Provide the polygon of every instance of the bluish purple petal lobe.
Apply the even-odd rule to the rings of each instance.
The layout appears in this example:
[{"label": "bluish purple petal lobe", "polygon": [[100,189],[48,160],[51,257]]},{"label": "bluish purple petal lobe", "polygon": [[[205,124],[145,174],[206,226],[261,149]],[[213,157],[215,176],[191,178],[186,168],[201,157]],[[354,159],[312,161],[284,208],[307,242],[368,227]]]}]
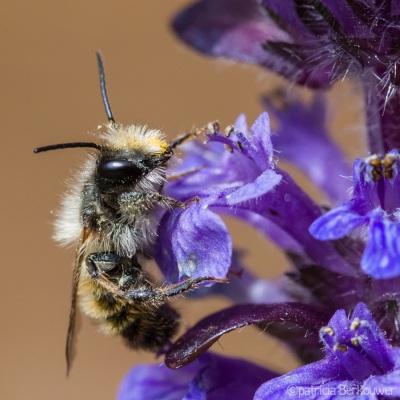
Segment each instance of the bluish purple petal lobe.
[{"label": "bluish purple petal lobe", "polygon": [[207,395],[204,383],[201,374],[197,374],[192,381],[188,389],[188,393],[186,395],[182,400],[207,400]]},{"label": "bluish purple petal lobe", "polygon": [[356,316],[361,321],[358,329],[357,330],[357,334],[360,339],[360,345],[367,356],[383,371],[389,371],[393,369],[395,362],[393,351],[381,329],[375,321],[371,313],[368,309],[366,305],[362,303],[358,303],[355,308],[352,316],[353,320]]},{"label": "bluish purple petal lobe", "polygon": [[325,214],[313,222],[309,229],[310,233],[316,238],[320,240],[333,240],[345,237],[349,233],[356,228],[369,221],[368,217],[359,215],[359,214],[353,211],[353,204],[349,202],[335,208]]},{"label": "bluish purple petal lobe", "polygon": [[272,170],[267,170],[262,173],[255,181],[240,187],[231,193],[227,197],[227,203],[230,205],[234,205],[240,203],[245,202],[249,200],[256,199],[272,190],[273,188],[281,182],[282,176],[276,173]]},{"label": "bluish purple petal lobe", "polygon": [[379,182],[374,182],[371,176],[370,172],[372,168],[370,164],[365,162],[363,159],[355,159],[353,167],[353,198],[354,210],[363,215],[380,205],[380,201],[378,191]]},{"label": "bluish purple petal lobe", "polygon": [[271,139],[275,150],[279,151],[279,159],[286,160],[302,170],[320,188],[335,202],[348,200],[348,189],[351,185],[351,181],[346,181],[344,177],[351,176],[352,172],[342,152],[329,136],[326,126],[326,113],[323,95],[317,94],[309,105],[299,100],[293,100],[279,109],[268,99],[264,98],[264,103],[268,111],[276,117],[279,125],[276,134],[272,135]]},{"label": "bluish purple petal lobe", "polygon": [[211,315],[203,319],[181,337],[172,347],[167,353],[165,357],[165,362],[168,367],[175,369],[187,364],[191,362],[203,353],[223,335],[235,329],[254,324],[269,324],[273,322],[279,322],[286,321],[297,325],[309,329],[309,334],[316,334],[321,326],[325,325],[329,317],[325,310],[320,308],[298,303],[281,303],[277,304],[262,304],[258,305],[252,304],[234,306]]},{"label": "bluish purple petal lobe", "polygon": [[[305,399],[309,400],[313,399],[341,399],[338,395],[341,384],[343,388],[353,383],[348,378],[337,360],[332,357],[313,363],[306,365],[280,377],[271,380],[263,384],[257,391],[253,400]],[[342,397],[346,399],[356,399],[355,395],[354,397]]]},{"label": "bluish purple petal lobe", "polygon": [[117,397],[117,400],[182,400],[187,393],[189,385],[192,380],[198,371],[198,365],[194,363],[189,366],[182,369],[178,373],[162,365],[138,365],[131,369],[121,382]]},{"label": "bluish purple petal lobe", "polygon": [[259,166],[262,170],[267,170],[273,166],[273,149],[271,140],[270,121],[268,114],[265,112],[258,117],[254,123],[251,128],[251,136],[250,136],[252,144],[257,150],[257,159],[254,160]]},{"label": "bluish purple petal lobe", "polygon": [[400,384],[399,386],[400,378],[400,369],[395,369],[395,370],[384,375],[374,376],[370,378],[365,381],[362,388],[362,392],[367,393],[374,393],[380,396],[379,398],[392,398],[397,399],[400,395]]},{"label": "bluish purple petal lobe", "polygon": [[389,220],[384,217],[382,218],[373,218],[370,223],[369,230],[369,235],[366,248],[361,262],[361,266],[366,274],[378,279],[386,279],[393,278],[400,275],[400,224]]},{"label": "bluish purple petal lobe", "polygon": [[225,399],[234,400],[251,399],[258,388],[264,382],[276,377],[276,374],[263,368],[244,360],[224,357],[211,353],[200,356],[197,362],[176,372],[163,365],[139,365],[133,368],[124,378],[120,386],[117,400],[221,400]]},{"label": "bluish purple petal lobe", "polygon": [[235,122],[234,126],[235,130],[241,132],[247,137],[248,137],[248,128],[246,120],[246,116],[243,114],[241,114],[237,119]]},{"label": "bluish purple petal lobe", "polygon": [[[258,388],[261,384],[277,375],[258,366],[244,360],[231,358],[222,357],[212,353],[208,353],[199,358],[199,362],[202,367],[196,377],[192,382],[191,387],[196,386],[193,391],[196,395],[206,393],[206,400],[238,400],[251,399]],[[186,397],[189,399],[201,399],[201,397]]]},{"label": "bluish purple petal lobe", "polygon": [[368,390],[372,392],[380,394],[384,398],[400,397],[400,348],[392,348],[391,351],[394,360],[396,360],[394,368],[389,370],[386,374],[381,375],[377,376],[372,376],[365,381],[363,386]]},{"label": "bluish purple petal lobe", "polygon": [[172,280],[187,277],[196,278],[204,276],[219,278],[225,278],[231,262],[232,246],[230,235],[220,217],[211,211],[201,202],[197,204],[191,204],[184,210],[174,210],[166,214],[161,221],[158,234],[159,238],[156,250],[156,259],[166,277]]}]

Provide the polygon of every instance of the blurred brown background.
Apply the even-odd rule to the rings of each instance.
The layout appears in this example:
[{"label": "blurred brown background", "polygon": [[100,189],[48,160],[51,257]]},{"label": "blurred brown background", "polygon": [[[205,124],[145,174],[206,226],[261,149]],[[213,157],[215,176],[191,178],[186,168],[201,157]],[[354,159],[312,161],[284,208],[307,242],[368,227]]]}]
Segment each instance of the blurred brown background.
[{"label": "blurred brown background", "polygon": [[[1,348],[0,399],[113,399],[123,376],[134,363],[154,361],[152,354],[127,351],[118,339],[104,338],[85,318],[78,339],[78,354],[69,380],[65,376],[64,348],[70,302],[70,285],[74,249],[59,249],[51,240],[53,216],[66,185],[65,180],[85,156],[85,149],[52,152],[34,156],[33,147],[62,142],[92,140],[86,133],[94,131],[106,118],[100,95],[95,51],[101,49],[105,60],[109,97],[116,120],[123,123],[146,123],[153,127],[162,129],[171,137],[218,118],[222,126],[231,123],[244,111],[251,123],[261,110],[258,100],[260,94],[271,89],[282,81],[258,68],[202,58],[179,43],[167,27],[171,16],[188,2],[181,0],[157,1],[104,1],[67,2],[44,0],[35,2],[22,1],[3,1],[0,19],[1,35],[0,89],[2,184],[1,317],[0,344]],[[296,361],[283,349],[254,329],[249,328],[225,336],[213,349],[227,355],[241,355],[269,368],[284,372],[296,366]],[[282,255],[246,226],[228,221],[234,233],[234,242],[241,247],[249,248],[248,263],[263,277],[275,277],[287,266]],[[347,113],[349,104],[359,106],[352,96],[352,89],[342,85],[335,92],[347,110],[335,108],[341,112],[332,125],[340,140],[347,143],[349,137],[357,144],[357,127]],[[229,304],[223,299],[211,299],[198,302],[180,299],[175,304],[184,316],[184,324],[190,325],[211,310],[217,310]]]}]

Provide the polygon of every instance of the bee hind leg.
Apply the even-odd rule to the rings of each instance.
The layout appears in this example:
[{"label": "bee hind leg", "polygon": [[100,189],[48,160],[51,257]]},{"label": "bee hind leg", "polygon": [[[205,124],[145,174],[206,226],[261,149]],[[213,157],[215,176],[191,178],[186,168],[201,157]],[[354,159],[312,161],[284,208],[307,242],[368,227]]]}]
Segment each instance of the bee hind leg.
[{"label": "bee hind leg", "polygon": [[201,277],[197,278],[191,278],[181,282],[167,286],[158,288],[156,287],[150,287],[142,289],[136,289],[126,292],[126,296],[129,300],[133,302],[138,301],[158,301],[163,302],[167,298],[179,295],[197,288],[199,283],[207,281],[214,282],[226,283],[228,279],[220,279],[212,277]]},{"label": "bee hind leg", "polygon": [[212,277],[201,277],[197,278],[191,278],[181,282],[171,285],[167,286],[162,289],[166,297],[170,297],[178,295],[197,288],[199,283],[208,281],[211,282],[226,283],[229,281],[226,279],[220,279]]}]

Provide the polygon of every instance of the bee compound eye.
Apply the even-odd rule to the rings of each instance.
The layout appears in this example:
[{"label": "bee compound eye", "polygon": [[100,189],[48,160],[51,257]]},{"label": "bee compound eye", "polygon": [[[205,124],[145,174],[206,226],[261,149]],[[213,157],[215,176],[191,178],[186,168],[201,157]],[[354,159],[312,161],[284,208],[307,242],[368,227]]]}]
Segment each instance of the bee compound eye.
[{"label": "bee compound eye", "polygon": [[100,177],[112,180],[121,180],[129,178],[138,178],[143,175],[144,171],[136,164],[130,161],[124,160],[108,160],[99,163],[97,169],[97,173]]}]

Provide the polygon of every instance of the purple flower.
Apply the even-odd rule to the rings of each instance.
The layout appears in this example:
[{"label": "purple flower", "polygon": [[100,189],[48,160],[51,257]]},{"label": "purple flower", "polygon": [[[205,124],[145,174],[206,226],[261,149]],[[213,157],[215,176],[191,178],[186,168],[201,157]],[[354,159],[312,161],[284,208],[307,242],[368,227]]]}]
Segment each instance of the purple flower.
[{"label": "purple flower", "polygon": [[320,330],[320,335],[326,354],[323,360],[301,367],[289,373],[266,382],[256,392],[254,400],[302,398],[311,399],[323,398],[338,399],[342,398],[355,399],[367,399],[392,398],[400,396],[400,349],[391,347],[367,308],[363,303],[359,303],[353,312],[352,317],[348,319],[344,310],[338,310],[329,322],[328,326],[324,327]]},{"label": "purple flower", "polygon": [[376,156],[370,157],[365,160],[357,159],[354,164],[353,182],[354,186],[352,199],[336,207],[315,221],[310,228],[310,232],[317,238],[323,240],[332,240],[344,237],[354,230],[368,224],[368,230],[367,245],[360,265],[366,273],[376,278],[392,278],[400,275],[400,221],[399,217],[400,199],[400,186],[398,170],[399,153],[394,150],[386,155],[385,159],[380,159]]},{"label": "purple flower", "polygon": [[185,200],[198,196],[201,200],[182,210],[174,210],[165,214],[160,225],[158,242],[156,252],[156,258],[165,275],[172,280],[178,277],[214,276],[220,278],[225,276],[231,262],[231,241],[226,229],[219,217],[211,211],[217,211],[240,218],[264,232],[281,247],[327,268],[339,272],[349,271],[352,269],[330,242],[319,242],[308,233],[308,228],[313,221],[321,215],[321,210],[295,183],[288,174],[275,168],[268,115],[263,112],[249,131],[244,116],[239,117],[229,138],[220,132],[208,135],[209,143],[205,146],[193,141],[186,148],[186,158],[179,170],[174,173],[182,173],[181,179],[172,182],[166,186],[166,193],[174,198]]},{"label": "purple flower", "polygon": [[180,400],[184,399],[191,400],[220,400],[224,399],[237,400],[250,399],[262,383],[276,376],[276,374],[243,360],[227,358],[209,353],[199,358],[197,362],[189,365],[177,371],[172,370],[163,365],[139,365],[133,368],[122,381],[117,398],[119,400]]},{"label": "purple flower", "polygon": [[397,106],[400,99],[399,91],[400,31],[398,21],[400,7],[397,0],[376,1],[326,0],[290,0],[283,2],[271,0],[200,0],[176,16],[174,27],[181,39],[203,53],[218,57],[222,56],[263,66],[297,83],[314,88],[328,87],[335,80],[351,75],[359,78],[365,89],[368,126],[368,141],[371,152],[383,154],[394,148],[400,149],[400,139],[393,135],[393,126],[400,126],[400,117]]}]

